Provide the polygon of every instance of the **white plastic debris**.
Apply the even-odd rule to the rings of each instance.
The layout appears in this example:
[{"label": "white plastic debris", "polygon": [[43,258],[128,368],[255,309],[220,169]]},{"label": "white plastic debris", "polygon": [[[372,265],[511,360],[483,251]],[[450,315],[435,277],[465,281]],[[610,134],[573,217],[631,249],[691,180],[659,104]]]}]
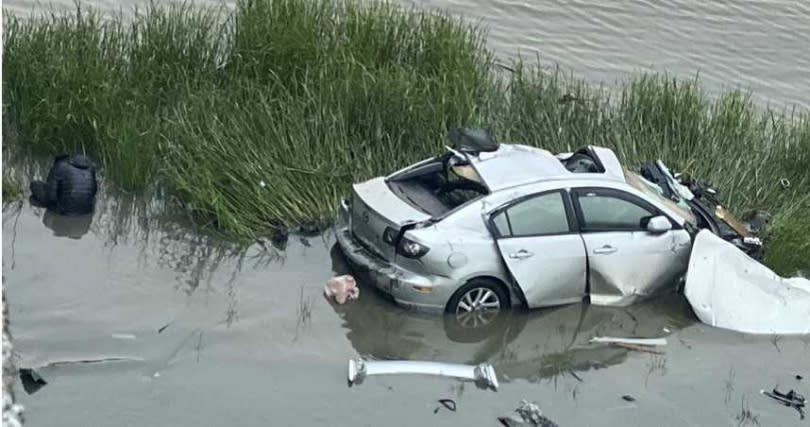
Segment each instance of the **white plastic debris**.
[{"label": "white plastic debris", "polygon": [[427,361],[386,361],[355,359],[349,361],[348,372],[348,380],[349,386],[362,383],[365,377],[371,375],[409,374],[442,376],[472,381],[479,387],[497,391],[499,384],[494,369],[490,364],[486,363],[475,365],[458,364]]},{"label": "white plastic debris", "polygon": [[685,294],[695,313],[702,322],[717,327],[753,334],[806,334],[810,332],[810,280],[798,277],[787,279],[781,277],[763,265],[748,256],[733,245],[708,231],[702,230],[695,239],[686,278]]},{"label": "white plastic debris", "polygon": [[334,300],[339,304],[343,304],[348,300],[353,300],[359,298],[359,289],[354,278],[350,275],[341,275],[328,280],[324,289],[324,293],[326,297]]},{"label": "white plastic debris", "polygon": [[110,336],[115,339],[128,340],[134,340],[136,339],[136,335],[132,334],[124,333],[114,333]]},{"label": "white plastic debris", "polygon": [[665,338],[629,338],[607,337],[594,337],[589,342],[604,343],[629,344],[633,345],[662,346],[667,345],[667,342]]}]

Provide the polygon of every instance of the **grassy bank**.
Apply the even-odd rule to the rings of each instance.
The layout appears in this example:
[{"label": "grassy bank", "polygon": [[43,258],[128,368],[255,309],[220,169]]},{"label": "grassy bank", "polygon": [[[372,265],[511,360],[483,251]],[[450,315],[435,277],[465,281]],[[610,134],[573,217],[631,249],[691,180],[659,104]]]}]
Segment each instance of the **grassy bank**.
[{"label": "grassy bank", "polygon": [[[183,6],[148,9],[133,19],[102,19],[90,10],[26,20],[4,17],[4,126],[13,129],[18,138],[3,138],[16,151],[46,153],[82,149],[98,160],[106,177],[131,190],[157,183],[198,217],[238,237],[253,238],[278,228],[330,222],[338,199],[352,182],[385,173],[442,150],[447,125],[487,126],[502,140],[521,141],[553,150],[566,150],[588,143],[612,147],[627,164],[660,158],[677,170],[712,180],[734,213],[758,207],[777,213],[794,211],[810,185],[810,121],[805,113],[792,115],[758,110],[744,93],[730,92],[709,99],[693,81],[676,81],[663,76],[639,76],[608,91],[552,70],[517,61],[508,72],[496,67],[479,30],[447,16],[398,9],[387,4],[293,0],[242,0],[232,14]],[[779,269],[805,269],[810,250],[804,247],[804,257]],[[784,228],[787,234],[810,236],[810,225],[799,222],[800,231]],[[787,248],[786,238],[775,232],[772,246]]]},{"label": "grassy bank", "polygon": [[2,178],[2,203],[4,204],[18,200],[22,197],[23,191],[22,184],[18,177],[3,169]]}]

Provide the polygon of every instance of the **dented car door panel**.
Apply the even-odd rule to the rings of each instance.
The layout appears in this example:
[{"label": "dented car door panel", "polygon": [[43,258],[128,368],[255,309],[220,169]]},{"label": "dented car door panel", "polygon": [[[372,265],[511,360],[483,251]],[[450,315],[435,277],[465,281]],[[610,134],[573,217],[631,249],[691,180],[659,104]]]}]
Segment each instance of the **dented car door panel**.
[{"label": "dented car door panel", "polygon": [[651,295],[662,288],[671,285],[686,268],[691,240],[688,232],[679,227],[663,232],[651,232],[644,229],[643,224],[651,218],[662,215],[661,211],[643,200],[623,191],[604,188],[578,188],[573,191],[574,206],[588,257],[589,290],[591,303],[602,305],[628,305],[638,300]]},{"label": "dented car door panel", "polygon": [[671,285],[684,270],[688,261],[690,237],[684,230],[674,230],[661,234],[655,235],[645,231],[586,233],[582,235],[588,252],[590,295],[591,303],[599,305],[612,305],[625,306],[651,295],[665,287]]}]

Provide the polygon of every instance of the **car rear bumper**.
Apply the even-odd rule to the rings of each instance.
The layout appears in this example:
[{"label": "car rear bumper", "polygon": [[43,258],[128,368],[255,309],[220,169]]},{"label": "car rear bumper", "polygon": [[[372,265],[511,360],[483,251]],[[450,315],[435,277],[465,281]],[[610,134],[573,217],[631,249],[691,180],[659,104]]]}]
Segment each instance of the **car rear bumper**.
[{"label": "car rear bumper", "polygon": [[[407,270],[388,261],[371,252],[356,239],[351,231],[349,207],[345,201],[341,201],[338,221],[335,227],[336,239],[343,252],[354,268],[359,268],[362,272],[367,272],[370,279],[376,287],[393,298],[396,302],[404,307],[420,311],[435,312],[442,313],[454,287],[454,281],[447,278],[420,274]],[[416,290],[418,289],[430,289],[429,292]]]}]

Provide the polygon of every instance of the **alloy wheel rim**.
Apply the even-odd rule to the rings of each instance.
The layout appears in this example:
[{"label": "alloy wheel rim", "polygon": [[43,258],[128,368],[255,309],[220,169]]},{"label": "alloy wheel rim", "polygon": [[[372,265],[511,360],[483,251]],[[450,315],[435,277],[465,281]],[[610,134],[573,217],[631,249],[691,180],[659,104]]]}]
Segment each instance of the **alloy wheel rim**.
[{"label": "alloy wheel rim", "polygon": [[500,312],[501,302],[496,292],[488,288],[482,287],[471,289],[464,294],[459,301],[456,308],[456,319],[461,326],[467,328],[473,328],[485,326],[493,321]]}]

